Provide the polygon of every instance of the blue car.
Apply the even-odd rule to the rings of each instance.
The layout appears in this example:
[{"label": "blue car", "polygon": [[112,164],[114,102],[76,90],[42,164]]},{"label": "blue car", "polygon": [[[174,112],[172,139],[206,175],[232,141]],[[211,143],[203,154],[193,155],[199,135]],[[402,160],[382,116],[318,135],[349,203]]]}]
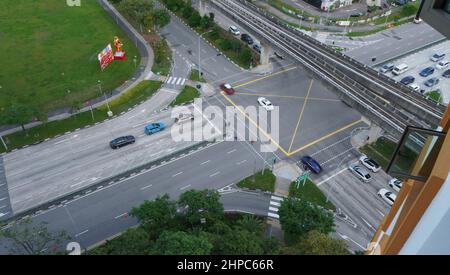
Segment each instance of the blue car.
[{"label": "blue car", "polygon": [[434,68],[432,67],[428,67],[424,69],[419,73],[422,77],[427,77],[432,74],[434,73]]},{"label": "blue car", "polygon": [[165,125],[161,122],[157,122],[159,123],[152,123],[148,124],[145,128],[145,134],[150,135],[161,131],[165,129]]},{"label": "blue car", "polygon": [[309,156],[305,156],[301,158],[301,162],[303,163],[304,167],[308,168],[311,171],[316,174],[319,174],[322,170],[322,168],[318,162],[311,157]]}]

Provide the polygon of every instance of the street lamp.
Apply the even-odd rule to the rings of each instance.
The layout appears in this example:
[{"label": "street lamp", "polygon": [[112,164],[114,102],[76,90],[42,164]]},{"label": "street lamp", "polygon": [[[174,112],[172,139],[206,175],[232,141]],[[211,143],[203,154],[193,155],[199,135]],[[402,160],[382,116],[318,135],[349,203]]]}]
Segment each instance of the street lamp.
[{"label": "street lamp", "polygon": [[106,93],[104,93],[102,89],[101,80],[98,80],[99,87],[100,93],[101,94],[103,94],[104,95],[108,110],[108,116],[112,116],[112,112],[109,105],[107,98]]},{"label": "street lamp", "polygon": [[201,57],[200,40],[203,35],[212,31],[213,30],[208,30],[210,31],[207,31],[199,35],[198,40],[198,69],[199,67],[198,73],[198,77],[200,81],[201,78]]},{"label": "street lamp", "polygon": [[133,59],[134,63],[136,69],[137,60],[137,56],[136,57],[135,55]]}]

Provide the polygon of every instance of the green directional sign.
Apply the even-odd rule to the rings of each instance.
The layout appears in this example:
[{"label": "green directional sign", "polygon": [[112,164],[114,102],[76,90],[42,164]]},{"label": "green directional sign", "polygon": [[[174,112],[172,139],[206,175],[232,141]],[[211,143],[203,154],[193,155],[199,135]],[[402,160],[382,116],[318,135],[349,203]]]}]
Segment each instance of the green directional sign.
[{"label": "green directional sign", "polygon": [[311,173],[309,170],[306,171],[296,179],[297,187],[298,189],[299,187],[300,182],[302,182],[302,186],[303,185],[307,182],[306,181],[309,177]]}]

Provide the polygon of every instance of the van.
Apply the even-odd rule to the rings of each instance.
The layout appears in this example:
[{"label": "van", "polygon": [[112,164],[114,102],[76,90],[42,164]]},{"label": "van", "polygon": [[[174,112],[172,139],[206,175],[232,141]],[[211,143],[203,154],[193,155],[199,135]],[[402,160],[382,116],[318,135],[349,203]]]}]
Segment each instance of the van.
[{"label": "van", "polygon": [[401,64],[397,66],[392,70],[393,74],[398,75],[399,75],[407,71],[409,67],[408,66],[407,64]]}]

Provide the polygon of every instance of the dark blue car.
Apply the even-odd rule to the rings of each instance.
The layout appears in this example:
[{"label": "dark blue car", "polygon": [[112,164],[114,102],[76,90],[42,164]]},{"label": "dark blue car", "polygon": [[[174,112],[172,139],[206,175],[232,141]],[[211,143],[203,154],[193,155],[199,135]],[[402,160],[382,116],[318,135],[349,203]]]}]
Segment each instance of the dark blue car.
[{"label": "dark blue car", "polygon": [[415,78],[412,76],[408,76],[404,77],[403,79],[401,79],[400,83],[405,84],[403,85],[408,85],[414,82]]},{"label": "dark blue car", "polygon": [[318,162],[311,157],[309,156],[305,156],[301,158],[301,161],[305,167],[306,167],[311,171],[316,174],[319,174],[322,170],[322,168]]},{"label": "dark blue car", "polygon": [[419,73],[422,77],[427,77],[432,74],[434,73],[434,68],[432,67],[428,67],[424,69]]}]

